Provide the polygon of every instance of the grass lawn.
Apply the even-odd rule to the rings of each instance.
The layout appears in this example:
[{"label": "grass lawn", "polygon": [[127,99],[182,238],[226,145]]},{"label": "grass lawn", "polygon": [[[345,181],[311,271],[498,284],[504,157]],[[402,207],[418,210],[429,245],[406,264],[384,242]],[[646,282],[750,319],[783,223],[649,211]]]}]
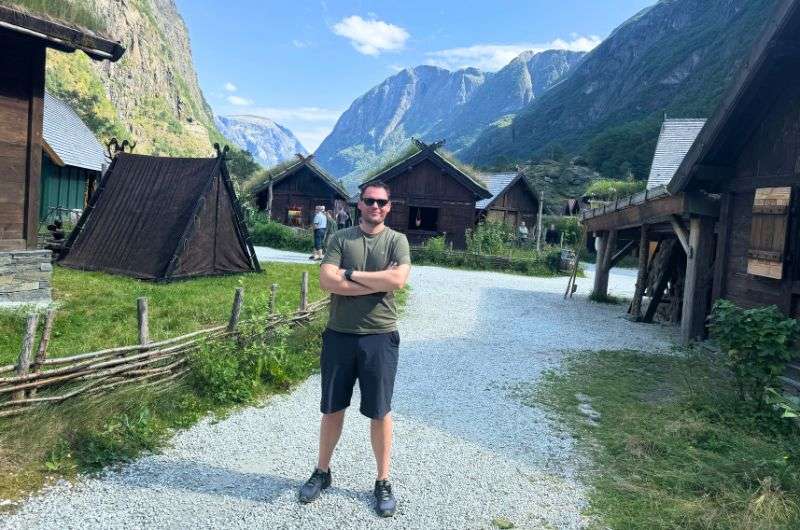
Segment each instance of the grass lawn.
[{"label": "grass lawn", "polygon": [[[593,461],[581,476],[591,486],[589,511],[602,522],[601,527],[643,529],[679,528],[690,529],[757,529],[800,528],[800,433],[796,426],[767,413],[755,414],[738,402],[729,376],[720,363],[705,353],[682,356],[654,355],[630,351],[607,351],[576,354],[562,371],[548,373],[528,402],[554,409]],[[579,398],[575,394],[589,396],[591,407],[602,415],[594,427],[578,410]]]},{"label": "grass lawn", "polygon": [[[314,264],[302,265],[279,263],[262,263],[263,272],[206,278],[163,284],[142,281],[120,276],[55,267],[53,277],[54,299],[58,307],[51,340],[48,349],[48,357],[64,356],[118,346],[136,344],[138,336],[137,325],[136,299],[143,296],[149,298],[150,328],[151,340],[163,339],[210,326],[225,323],[229,317],[235,287],[244,287],[244,302],[242,318],[246,319],[253,315],[264,315],[267,309],[271,283],[278,283],[276,309],[282,313],[297,310],[302,271],[309,271],[309,301],[318,300],[323,294],[318,285],[319,266]],[[17,362],[22,338],[26,311],[0,312],[0,366]]]}]

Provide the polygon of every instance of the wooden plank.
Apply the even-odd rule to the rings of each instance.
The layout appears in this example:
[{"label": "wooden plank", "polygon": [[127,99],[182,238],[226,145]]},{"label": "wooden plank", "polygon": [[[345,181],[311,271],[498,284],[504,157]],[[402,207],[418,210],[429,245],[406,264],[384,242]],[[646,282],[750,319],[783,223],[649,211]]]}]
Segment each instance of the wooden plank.
[{"label": "wooden plank", "polygon": [[45,69],[45,49],[42,45],[31,54],[31,91],[30,110],[28,126],[29,138],[27,158],[28,174],[28,180],[25,219],[25,238],[28,249],[36,249],[38,244],[40,185],[42,157],[43,125],[43,108]]},{"label": "wooden plank", "polygon": [[693,214],[717,217],[719,213],[719,205],[717,200],[706,195],[693,192],[689,192],[676,195],[664,195],[653,198],[640,205],[632,206],[616,211],[612,211],[607,208],[605,213],[583,221],[589,231],[602,231],[640,226],[644,223],[653,224],[662,220],[668,220],[671,215],[684,215]]},{"label": "wooden plank", "polygon": [[687,256],[690,256],[692,252],[691,247],[689,244],[689,236],[681,218],[677,215],[673,215],[670,219],[671,224],[676,235]]},{"label": "wooden plank", "polygon": [[705,332],[705,323],[709,302],[710,273],[712,269],[714,228],[714,222],[711,218],[694,216],[690,220],[689,246],[693,249],[692,255],[688,255],[683,295],[683,301],[681,327],[681,341],[684,345],[693,340],[701,340]]},{"label": "wooden plank", "polygon": [[610,260],[609,269],[613,268],[623,258],[637,245],[637,241],[628,241],[625,246],[616,253]]},{"label": "wooden plank", "polygon": [[716,255],[714,265],[714,271],[712,293],[712,303],[724,296],[725,287],[726,267],[730,245],[730,237],[731,221],[730,217],[733,200],[733,196],[730,192],[722,195],[720,203],[720,215],[718,223]]},{"label": "wooden plank", "polygon": [[651,294],[652,296],[641,322],[651,323],[659,306],[663,297],[664,292],[672,275],[672,270],[676,263],[675,255],[676,255],[674,240],[660,245],[660,249],[666,253],[663,259],[663,266],[654,288]]},{"label": "wooden plank", "polygon": [[648,230],[647,225],[642,225],[640,232],[638,270],[634,296],[629,311],[632,318],[638,321],[641,317],[641,304],[647,282],[649,258],[649,251]]},{"label": "wooden plank", "polygon": [[783,279],[783,262],[778,262],[770,260],[764,260],[753,258],[748,258],[747,263],[747,270],[748,274],[776,279]]}]

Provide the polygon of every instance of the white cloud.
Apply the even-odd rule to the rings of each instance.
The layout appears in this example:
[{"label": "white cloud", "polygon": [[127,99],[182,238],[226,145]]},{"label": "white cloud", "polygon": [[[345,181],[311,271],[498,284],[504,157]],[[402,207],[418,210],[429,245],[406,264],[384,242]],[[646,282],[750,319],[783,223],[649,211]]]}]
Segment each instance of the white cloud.
[{"label": "white cloud", "polygon": [[228,92],[235,92],[239,89],[236,85],[231,82],[227,82],[226,84],[225,82],[224,89]]},{"label": "white cloud", "polygon": [[374,17],[366,20],[356,15],[344,18],[334,25],[332,30],[335,34],[347,38],[358,52],[367,55],[376,56],[385,51],[394,51],[402,49],[410,35],[404,28],[379,20]]},{"label": "white cloud", "polygon": [[242,97],[234,95],[231,95],[226,98],[228,102],[232,105],[237,106],[249,106],[254,103],[252,100]]},{"label": "white cloud", "polygon": [[294,47],[299,48],[305,48],[311,45],[310,41],[295,39],[294,38],[291,42]]},{"label": "white cloud", "polygon": [[333,125],[325,127],[309,128],[308,129],[300,128],[292,129],[295,135],[304,147],[311,152],[314,152],[333,129]]},{"label": "white cloud", "polygon": [[490,44],[481,44],[465,47],[447,49],[428,53],[428,64],[450,69],[458,69],[472,66],[487,71],[495,71],[500,69],[524,51],[530,51],[539,52],[552,49],[589,52],[603,40],[597,35],[583,36],[573,34],[570,41],[559,38],[547,43]]}]

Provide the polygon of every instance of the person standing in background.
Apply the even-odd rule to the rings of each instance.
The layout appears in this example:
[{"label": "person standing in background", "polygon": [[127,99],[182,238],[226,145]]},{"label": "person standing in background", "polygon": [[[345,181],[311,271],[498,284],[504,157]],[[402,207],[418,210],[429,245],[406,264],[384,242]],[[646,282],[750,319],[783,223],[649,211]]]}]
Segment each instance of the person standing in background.
[{"label": "person standing in background", "polygon": [[322,260],[323,252],[323,247],[327,226],[327,218],[324,212],[324,206],[315,206],[315,214],[313,218],[314,250],[310,259],[317,260]]},{"label": "person standing in background", "polygon": [[336,220],[338,227],[340,230],[347,227],[350,216],[345,207],[339,209],[336,215]]}]

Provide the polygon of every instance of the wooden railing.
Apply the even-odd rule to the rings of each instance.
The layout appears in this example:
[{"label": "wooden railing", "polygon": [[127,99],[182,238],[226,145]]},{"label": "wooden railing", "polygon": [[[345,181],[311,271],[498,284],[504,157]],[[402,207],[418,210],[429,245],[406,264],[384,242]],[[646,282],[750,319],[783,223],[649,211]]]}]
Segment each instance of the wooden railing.
[{"label": "wooden railing", "polygon": [[[148,305],[146,297],[137,299],[139,344],[116,347],[63,357],[47,359],[47,350],[55,317],[55,310],[48,310],[35,357],[33,353],[37,334],[39,315],[35,313],[28,314],[18,362],[12,365],[0,366],[0,417],[11,416],[33,410],[37,405],[59,403],[80,395],[99,394],[130,385],[145,387],[163,385],[180,378],[189,371],[188,362],[191,353],[210,340],[218,340],[237,335],[244,295],[243,288],[236,288],[229,322],[151,343],[149,336]],[[275,315],[276,284],[272,284],[267,314],[252,319],[263,333],[282,325],[294,325],[309,321],[329,304],[328,298],[308,304],[308,272],[303,272],[300,288],[300,304],[297,311],[289,315]]]}]

